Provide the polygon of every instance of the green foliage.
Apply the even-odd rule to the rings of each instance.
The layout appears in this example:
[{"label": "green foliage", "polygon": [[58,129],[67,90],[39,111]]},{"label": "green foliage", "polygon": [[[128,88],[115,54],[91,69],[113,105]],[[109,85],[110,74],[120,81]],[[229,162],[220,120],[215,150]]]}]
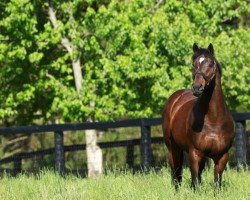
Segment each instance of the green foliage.
[{"label": "green foliage", "polygon": [[[173,0],[165,1],[154,11],[155,2],[140,0],[122,1],[114,0],[110,1],[78,0],[62,2],[55,0],[53,5],[57,18],[57,28],[53,27],[48,16],[49,3],[41,1],[14,0],[1,2],[0,27],[0,56],[1,75],[0,108],[0,119],[11,124],[27,124],[38,118],[43,122],[53,121],[59,118],[62,121],[84,121],[91,115],[96,121],[103,120],[113,120],[123,117],[143,117],[160,115],[165,101],[175,90],[191,87],[191,58],[193,41],[205,47],[211,42],[214,44],[216,55],[223,68],[223,86],[228,104],[233,111],[246,110],[250,108],[250,46],[249,25],[248,19],[250,7],[249,3],[243,0],[217,1],[181,1]],[[80,56],[83,79],[81,92],[78,94],[75,89],[73,72],[71,62]],[[72,57],[61,44],[64,36],[76,47]],[[95,106],[88,106],[93,102]]]}]

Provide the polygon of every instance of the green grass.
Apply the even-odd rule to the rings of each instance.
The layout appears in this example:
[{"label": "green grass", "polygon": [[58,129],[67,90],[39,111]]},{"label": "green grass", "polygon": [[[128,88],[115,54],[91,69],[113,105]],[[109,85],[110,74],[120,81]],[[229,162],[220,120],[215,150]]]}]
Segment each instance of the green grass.
[{"label": "green grass", "polygon": [[8,199],[12,200],[43,199],[45,200],[52,199],[58,200],[63,199],[84,199],[89,200],[93,199],[98,200],[113,199],[111,200],[123,199],[134,200],[155,199],[172,199],[199,200],[204,199],[228,199],[237,200],[250,199],[250,171],[244,170],[240,172],[230,169],[225,172],[223,178],[223,186],[221,192],[215,192],[213,188],[213,169],[204,171],[200,192],[194,192],[190,187],[190,174],[188,169],[184,170],[183,184],[178,192],[176,192],[171,183],[171,178],[169,170],[165,168],[156,173],[152,171],[149,175],[137,174],[134,175],[129,172],[110,172],[97,179],[80,178],[72,175],[69,175],[64,178],[50,171],[44,171],[37,175],[20,175],[19,177],[15,178],[4,175],[0,180],[0,199],[3,200]]}]

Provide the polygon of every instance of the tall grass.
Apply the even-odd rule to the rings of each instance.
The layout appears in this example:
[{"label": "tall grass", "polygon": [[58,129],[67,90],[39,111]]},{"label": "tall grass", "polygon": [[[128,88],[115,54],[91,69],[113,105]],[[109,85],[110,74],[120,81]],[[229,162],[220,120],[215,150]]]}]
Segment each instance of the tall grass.
[{"label": "tall grass", "polygon": [[130,171],[116,172],[109,172],[97,179],[85,179],[70,175],[63,178],[51,171],[43,171],[37,175],[21,175],[16,178],[10,177],[7,174],[0,178],[0,199],[3,200],[8,199],[12,200],[43,199],[54,199],[58,200],[63,199],[72,199],[101,200],[110,199],[114,200],[125,199],[131,200],[136,199],[172,199],[186,199],[184,200],[193,199],[191,200],[200,199],[228,199],[237,200],[250,199],[250,171],[244,170],[240,172],[230,169],[225,172],[223,178],[223,185],[221,191],[214,191],[213,184],[213,169],[207,170],[203,173],[201,188],[200,192],[194,192],[190,187],[191,183],[189,169],[184,169],[183,183],[179,191],[177,193],[171,183],[171,178],[169,169],[165,168],[156,173],[153,171],[148,175],[138,173],[133,175]]}]

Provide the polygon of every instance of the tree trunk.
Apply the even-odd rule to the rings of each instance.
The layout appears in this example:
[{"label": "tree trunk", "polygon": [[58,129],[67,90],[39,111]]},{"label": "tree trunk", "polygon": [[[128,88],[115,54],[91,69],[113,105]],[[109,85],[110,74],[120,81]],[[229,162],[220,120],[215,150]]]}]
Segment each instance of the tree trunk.
[{"label": "tree trunk", "polygon": [[79,93],[82,88],[82,74],[81,67],[80,58],[75,61],[72,61],[73,71],[74,75],[75,85],[77,92]]},{"label": "tree trunk", "polygon": [[86,137],[86,146],[87,158],[88,176],[94,178],[100,176],[102,173],[102,153],[101,149],[97,144],[97,131],[95,130],[87,130],[85,131]]},{"label": "tree trunk", "polygon": [[[91,177],[96,177],[101,175],[102,171],[102,153],[101,149],[97,144],[97,134],[96,130],[85,130],[86,142],[87,163],[88,169],[88,176]],[[63,47],[67,50],[71,57],[72,63],[72,67],[74,75],[75,85],[76,89],[78,93],[79,94],[82,89],[82,75],[80,57],[79,55],[77,59],[74,58],[74,52],[77,48],[77,47],[73,45],[69,38],[65,37],[63,37],[61,43]],[[56,14],[53,8],[53,0],[49,0],[49,18],[54,28],[57,28],[57,21]],[[72,12],[70,21],[74,20],[73,18],[73,14]],[[92,122],[92,118],[90,116],[89,121]],[[93,105],[89,105],[93,107],[94,107],[94,103]]]}]

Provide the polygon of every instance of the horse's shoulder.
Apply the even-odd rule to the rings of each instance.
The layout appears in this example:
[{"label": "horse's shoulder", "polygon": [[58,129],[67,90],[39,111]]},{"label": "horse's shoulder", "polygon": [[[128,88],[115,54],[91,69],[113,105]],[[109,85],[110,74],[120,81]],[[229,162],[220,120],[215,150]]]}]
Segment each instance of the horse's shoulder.
[{"label": "horse's shoulder", "polygon": [[168,113],[167,112],[170,114],[176,113],[182,106],[188,102],[193,101],[196,99],[197,99],[193,94],[191,90],[185,89],[181,90],[179,90],[173,93],[169,98],[166,104],[164,109],[164,113]]},{"label": "horse's shoulder", "polygon": [[194,96],[192,91],[188,89],[182,89],[184,90],[179,90],[172,94],[169,99],[179,104],[179,103],[182,104],[191,100],[194,100],[198,98]]}]

